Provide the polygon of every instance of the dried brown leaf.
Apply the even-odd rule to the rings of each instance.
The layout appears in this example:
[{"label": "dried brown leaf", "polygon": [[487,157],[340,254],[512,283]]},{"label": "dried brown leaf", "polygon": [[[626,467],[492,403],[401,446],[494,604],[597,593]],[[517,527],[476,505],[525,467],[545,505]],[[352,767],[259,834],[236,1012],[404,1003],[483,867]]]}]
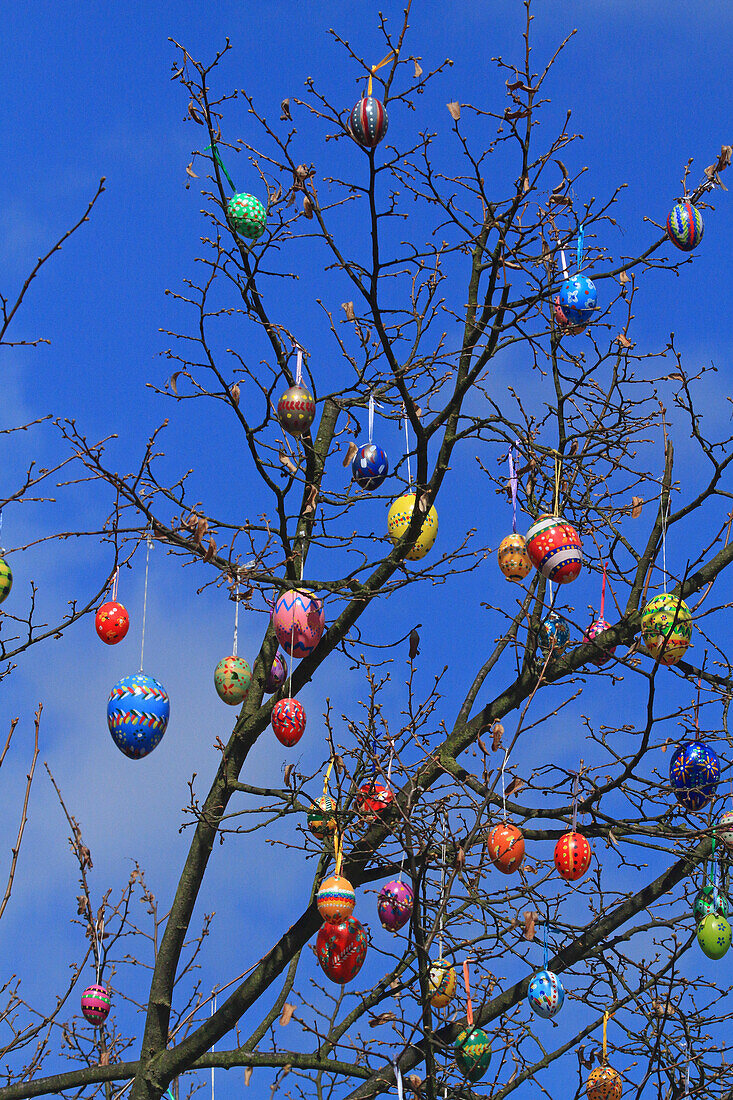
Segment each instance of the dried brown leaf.
[{"label": "dried brown leaf", "polygon": [[519,777],[514,777],[506,789],[505,793],[507,798],[516,793],[526,785],[525,781]]},{"label": "dried brown leaf", "polygon": [[496,721],[492,727],[492,751],[497,751],[501,746],[504,733],[504,727],[500,722]]},{"label": "dried brown leaf", "polygon": [[310,196],[306,195],[304,199],[303,206],[303,213],[305,217],[309,220],[313,218],[313,204]]},{"label": "dried brown leaf", "polygon": [[244,1068],[244,1083],[246,1087],[249,1087],[250,1082],[252,1075],[253,1069],[250,1065]]},{"label": "dried brown leaf", "polygon": [[294,765],[292,763],[288,763],[284,770],[284,782],[286,786],[290,786],[290,780],[292,773]]},{"label": "dried brown leaf", "polygon": [[555,163],[557,164],[561,171],[565,180],[569,180],[569,173],[566,167],[563,162],[558,159],[555,159]]},{"label": "dried brown leaf", "polygon": [[454,862],[454,865],[457,870],[462,870],[465,865],[465,851],[462,845],[459,845],[456,851]]},{"label": "dried brown leaf", "polygon": [[727,145],[721,145],[721,152],[716,167],[716,171],[720,172],[726,169],[731,163],[731,159],[733,155],[733,146]]},{"label": "dried brown leaf", "polygon": [[210,537],[207,549],[202,560],[206,563],[211,561],[217,549],[217,545],[213,537]]},{"label": "dried brown leaf", "polygon": [[358,451],[357,445],[352,440],[349,444],[342,462],[343,467],[345,468],[351,464]]},{"label": "dried brown leaf", "polygon": [[524,911],[524,938],[530,941],[534,940],[537,920],[539,919],[539,914],[533,911]]},{"label": "dried brown leaf", "polygon": [[460,120],[461,114],[461,107],[458,102],[452,101],[446,105],[452,118],[456,121]]},{"label": "dried brown leaf", "polygon": [[625,334],[619,333],[616,338],[615,342],[619,344],[623,349],[628,349],[633,347],[633,343],[627,338]]},{"label": "dried brown leaf", "polygon": [[290,473],[295,474],[297,471],[297,467],[284,449],[280,448],[279,455],[279,461]]},{"label": "dried brown leaf", "polygon": [[289,98],[285,97],[281,102],[281,114],[280,119],[283,121],[292,121],[292,117],[290,111],[290,103]]},{"label": "dried brown leaf", "polygon": [[636,496],[632,496],[632,502],[631,517],[635,519],[640,517],[642,513],[643,503],[643,498]]},{"label": "dried brown leaf", "polygon": [[414,77],[416,80],[419,79],[423,72],[423,70],[416,59],[413,58],[414,68]]},{"label": "dried brown leaf", "polygon": [[198,124],[203,126],[205,123],[204,118],[200,112],[193,99],[190,99],[188,107],[188,112],[191,118]]},{"label": "dried brown leaf", "polygon": [[291,1020],[295,1011],[295,1005],[286,1002],[283,1007],[279,1022],[281,1026],[286,1026]]},{"label": "dried brown leaf", "polygon": [[685,380],[684,375],[675,371],[667,376],[667,380],[672,380],[684,382]]},{"label": "dried brown leaf", "polygon": [[416,629],[412,629],[409,638],[409,659],[412,660],[419,654],[420,636]]},{"label": "dried brown leaf", "polygon": [[193,538],[194,544],[200,546],[202,543],[204,537],[208,531],[208,520],[204,517],[198,517],[196,528]]},{"label": "dried brown leaf", "polygon": [[354,305],[353,301],[343,302],[341,308],[346,312],[346,319],[349,321],[355,321]]},{"label": "dried brown leaf", "polygon": [[186,172],[189,177],[194,178],[199,178],[197,174],[193,170],[193,162],[190,162],[186,167]]},{"label": "dried brown leaf", "polygon": [[334,756],[334,765],[336,769],[339,774],[343,774],[345,771],[345,765],[342,757],[339,753]]},{"label": "dried brown leaf", "polygon": [[178,371],[173,374],[169,380],[168,384],[170,388],[174,395],[178,396],[177,385],[177,379],[182,372],[183,371]]},{"label": "dried brown leaf", "polygon": [[622,270],[619,275],[619,283],[623,286],[627,284],[631,281],[630,278],[625,271]]},{"label": "dried brown leaf", "polygon": [[400,984],[399,980],[395,979],[390,983],[390,987],[393,991],[392,995],[395,999],[399,999],[401,993]]},{"label": "dried brown leaf", "polygon": [[312,514],[315,510],[318,497],[318,489],[313,485],[309,483],[307,486],[307,496],[303,508],[303,515]]},{"label": "dried brown leaf", "polygon": [[386,1011],[375,1016],[371,1016],[369,1020],[369,1025],[373,1028],[389,1022],[397,1020],[397,1016],[392,1011]]},{"label": "dried brown leaf", "polygon": [[422,1091],[422,1079],[416,1074],[411,1074],[404,1076],[403,1081],[413,1092],[419,1095]]},{"label": "dried brown leaf", "polygon": [[239,405],[240,395],[240,388],[238,383],[234,383],[230,388],[230,395],[233,402],[237,407]]}]

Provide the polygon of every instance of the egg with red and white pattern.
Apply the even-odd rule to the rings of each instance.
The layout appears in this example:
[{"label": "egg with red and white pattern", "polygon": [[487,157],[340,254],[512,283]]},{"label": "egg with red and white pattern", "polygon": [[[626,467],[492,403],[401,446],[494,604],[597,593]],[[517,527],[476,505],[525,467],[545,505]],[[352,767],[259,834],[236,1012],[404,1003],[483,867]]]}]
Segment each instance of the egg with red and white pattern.
[{"label": "egg with red and white pattern", "polygon": [[388,127],[388,116],[383,103],[373,95],[367,95],[355,104],[350,113],[347,126],[350,133],[359,144],[363,147],[371,149],[376,147],[386,134]]},{"label": "egg with red and white pattern", "polygon": [[583,561],[582,544],[579,534],[574,527],[559,516],[546,513],[540,516],[530,529],[526,537],[526,549],[532,564],[548,579],[559,584],[569,583],[575,580],[581,571]]},{"label": "egg with red and white pattern", "polygon": [[360,787],[357,798],[359,808],[366,821],[372,822],[376,820],[394,800],[394,794],[388,786],[371,781]]},{"label": "egg with red and white pattern", "polygon": [[298,743],[305,731],[306,725],[306,713],[304,708],[298,700],[290,698],[286,698],[278,701],[274,706],[271,717],[272,728],[279,742],[287,747],[291,747]]}]

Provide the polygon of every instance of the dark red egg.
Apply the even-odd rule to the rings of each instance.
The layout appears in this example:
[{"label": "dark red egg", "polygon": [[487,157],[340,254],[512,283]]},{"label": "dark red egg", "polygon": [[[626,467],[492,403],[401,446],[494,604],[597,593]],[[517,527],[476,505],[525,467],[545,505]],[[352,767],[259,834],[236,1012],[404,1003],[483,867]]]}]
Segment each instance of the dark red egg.
[{"label": "dark red egg", "polygon": [[366,956],[368,944],[367,935],[363,925],[355,918],[352,917],[340,924],[324,923],[318,933],[316,943],[316,954],[320,965],[327,977],[336,983],[342,985],[352,980],[359,972]]}]

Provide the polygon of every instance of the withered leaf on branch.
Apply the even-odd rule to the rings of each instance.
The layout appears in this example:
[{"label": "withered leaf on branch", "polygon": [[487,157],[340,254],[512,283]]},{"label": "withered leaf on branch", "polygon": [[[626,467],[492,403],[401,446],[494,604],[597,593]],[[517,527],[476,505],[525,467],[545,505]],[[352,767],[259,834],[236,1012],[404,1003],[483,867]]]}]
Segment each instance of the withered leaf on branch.
[{"label": "withered leaf on branch", "polygon": [[419,654],[420,636],[416,629],[412,629],[409,638],[409,659],[412,660]]},{"label": "withered leaf on branch", "polygon": [[422,1090],[422,1079],[416,1074],[408,1074],[403,1079],[405,1084],[416,1093],[419,1094]]},{"label": "withered leaf on branch", "polygon": [[205,125],[204,118],[200,112],[193,99],[191,99],[188,106],[188,113],[193,120],[200,125]]},{"label": "withered leaf on branch", "polygon": [[197,174],[193,170],[193,162],[190,162],[186,167],[186,172],[189,177],[194,178],[199,178]]},{"label": "withered leaf on branch", "polygon": [[386,1011],[375,1016],[371,1016],[369,1020],[370,1027],[374,1028],[383,1024],[397,1020],[397,1016],[392,1011]]},{"label": "withered leaf on branch", "polygon": [[240,395],[240,388],[239,384],[235,383],[230,387],[230,395],[233,402],[237,407],[239,405]]},{"label": "withered leaf on branch", "polygon": [[303,507],[303,514],[310,514],[315,512],[318,495],[318,489],[313,485],[309,483],[307,486],[307,497]]},{"label": "withered leaf on branch", "polygon": [[345,767],[342,755],[338,754],[334,756],[334,764],[336,769],[339,774],[343,774],[345,770]]},{"label": "withered leaf on branch", "polygon": [[536,929],[536,923],[539,917],[539,914],[533,911],[524,911],[524,938],[530,941],[534,940]]},{"label": "withered leaf on branch", "polygon": [[592,1051],[590,1059],[586,1059],[584,1053],[585,1048],[582,1044],[576,1051],[579,1062],[584,1068],[588,1069],[592,1067],[593,1061],[593,1053]]},{"label": "withered leaf on branch", "polygon": [[170,388],[174,395],[178,396],[177,385],[177,379],[182,372],[178,371],[173,374],[169,380],[168,384]]},{"label": "withered leaf on branch", "polygon": [[294,765],[292,763],[288,763],[284,770],[284,782],[286,786],[290,786],[290,780]]},{"label": "withered leaf on branch", "polygon": [[390,983],[390,987],[393,991],[392,995],[395,999],[399,999],[401,993],[399,980],[395,979]]},{"label": "withered leaf on branch", "polygon": [[347,320],[350,321],[355,321],[354,305],[353,301],[343,302],[341,308],[345,311]]},{"label": "withered leaf on branch", "polygon": [[455,869],[462,870],[465,864],[465,851],[462,845],[457,848],[454,863]]},{"label": "withered leaf on branch", "polygon": [[526,785],[525,781],[519,777],[514,777],[506,788],[505,794],[507,798],[516,793]]},{"label": "withered leaf on branch", "polygon": [[504,727],[500,722],[496,721],[492,727],[492,751],[497,751],[501,746],[504,733]]},{"label": "withered leaf on branch", "polygon": [[245,1086],[249,1086],[252,1075],[253,1070],[251,1066],[249,1066],[244,1068],[244,1080]]},{"label": "withered leaf on branch", "polygon": [[456,121],[460,120],[461,114],[461,105],[457,102],[453,101],[446,104],[452,118]]},{"label": "withered leaf on branch", "polygon": [[557,164],[561,171],[565,180],[569,180],[569,173],[566,167],[563,162],[558,159],[555,159],[555,163]]},{"label": "withered leaf on branch", "polygon": [[310,220],[313,216],[313,204],[311,199],[307,194],[304,199],[303,208],[303,213],[306,218]]},{"label": "withered leaf on branch", "polygon": [[193,538],[194,543],[200,546],[206,533],[208,532],[208,520],[204,517],[199,517],[197,521],[195,532]]},{"label": "withered leaf on branch", "polygon": [[629,277],[626,272],[622,270],[619,275],[619,283],[623,286],[627,284],[631,281]]},{"label": "withered leaf on branch", "polygon": [[217,545],[213,537],[210,537],[207,549],[202,560],[206,563],[211,561],[217,549]]},{"label": "withered leaf on branch", "polygon": [[100,1055],[99,1066],[105,1066],[109,1065],[109,1051],[102,1051]]},{"label": "withered leaf on branch", "polygon": [[619,333],[616,338],[616,342],[622,347],[626,349],[632,348],[634,346],[632,342],[628,339],[626,335],[622,333]]},{"label": "withered leaf on branch", "polygon": [[349,444],[342,462],[343,467],[345,468],[351,464],[358,451],[357,445],[352,440]]},{"label": "withered leaf on branch", "polygon": [[295,474],[297,471],[297,466],[282,448],[279,450],[279,461],[290,473]]},{"label": "withered leaf on branch", "polygon": [[290,101],[287,97],[282,100],[281,105],[281,114],[280,119],[283,121],[292,121],[292,117],[290,111]]},{"label": "withered leaf on branch", "polygon": [[642,513],[643,503],[643,498],[633,495],[632,500],[631,517],[636,519],[640,517]]},{"label": "withered leaf on branch", "polygon": [[685,380],[684,375],[675,371],[667,376],[667,380],[671,380],[680,381],[684,382]]},{"label": "withered leaf on branch", "polygon": [[423,70],[416,59],[413,58],[414,68],[414,78],[419,79],[423,72]]},{"label": "withered leaf on branch", "polygon": [[286,1026],[292,1018],[295,1011],[295,1005],[289,1003],[285,1003],[279,1020],[280,1026]]}]

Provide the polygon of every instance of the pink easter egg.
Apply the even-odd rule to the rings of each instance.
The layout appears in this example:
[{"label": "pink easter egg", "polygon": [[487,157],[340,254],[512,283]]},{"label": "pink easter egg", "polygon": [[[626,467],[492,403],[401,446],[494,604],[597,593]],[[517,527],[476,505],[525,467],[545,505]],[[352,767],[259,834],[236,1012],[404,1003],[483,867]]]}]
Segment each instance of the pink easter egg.
[{"label": "pink easter egg", "polygon": [[325,617],[322,603],[311,591],[295,589],[284,593],[276,600],[272,614],[273,625],[279,642],[283,649],[292,656],[299,659],[305,657],[313,651],[319,643],[325,627]]}]

